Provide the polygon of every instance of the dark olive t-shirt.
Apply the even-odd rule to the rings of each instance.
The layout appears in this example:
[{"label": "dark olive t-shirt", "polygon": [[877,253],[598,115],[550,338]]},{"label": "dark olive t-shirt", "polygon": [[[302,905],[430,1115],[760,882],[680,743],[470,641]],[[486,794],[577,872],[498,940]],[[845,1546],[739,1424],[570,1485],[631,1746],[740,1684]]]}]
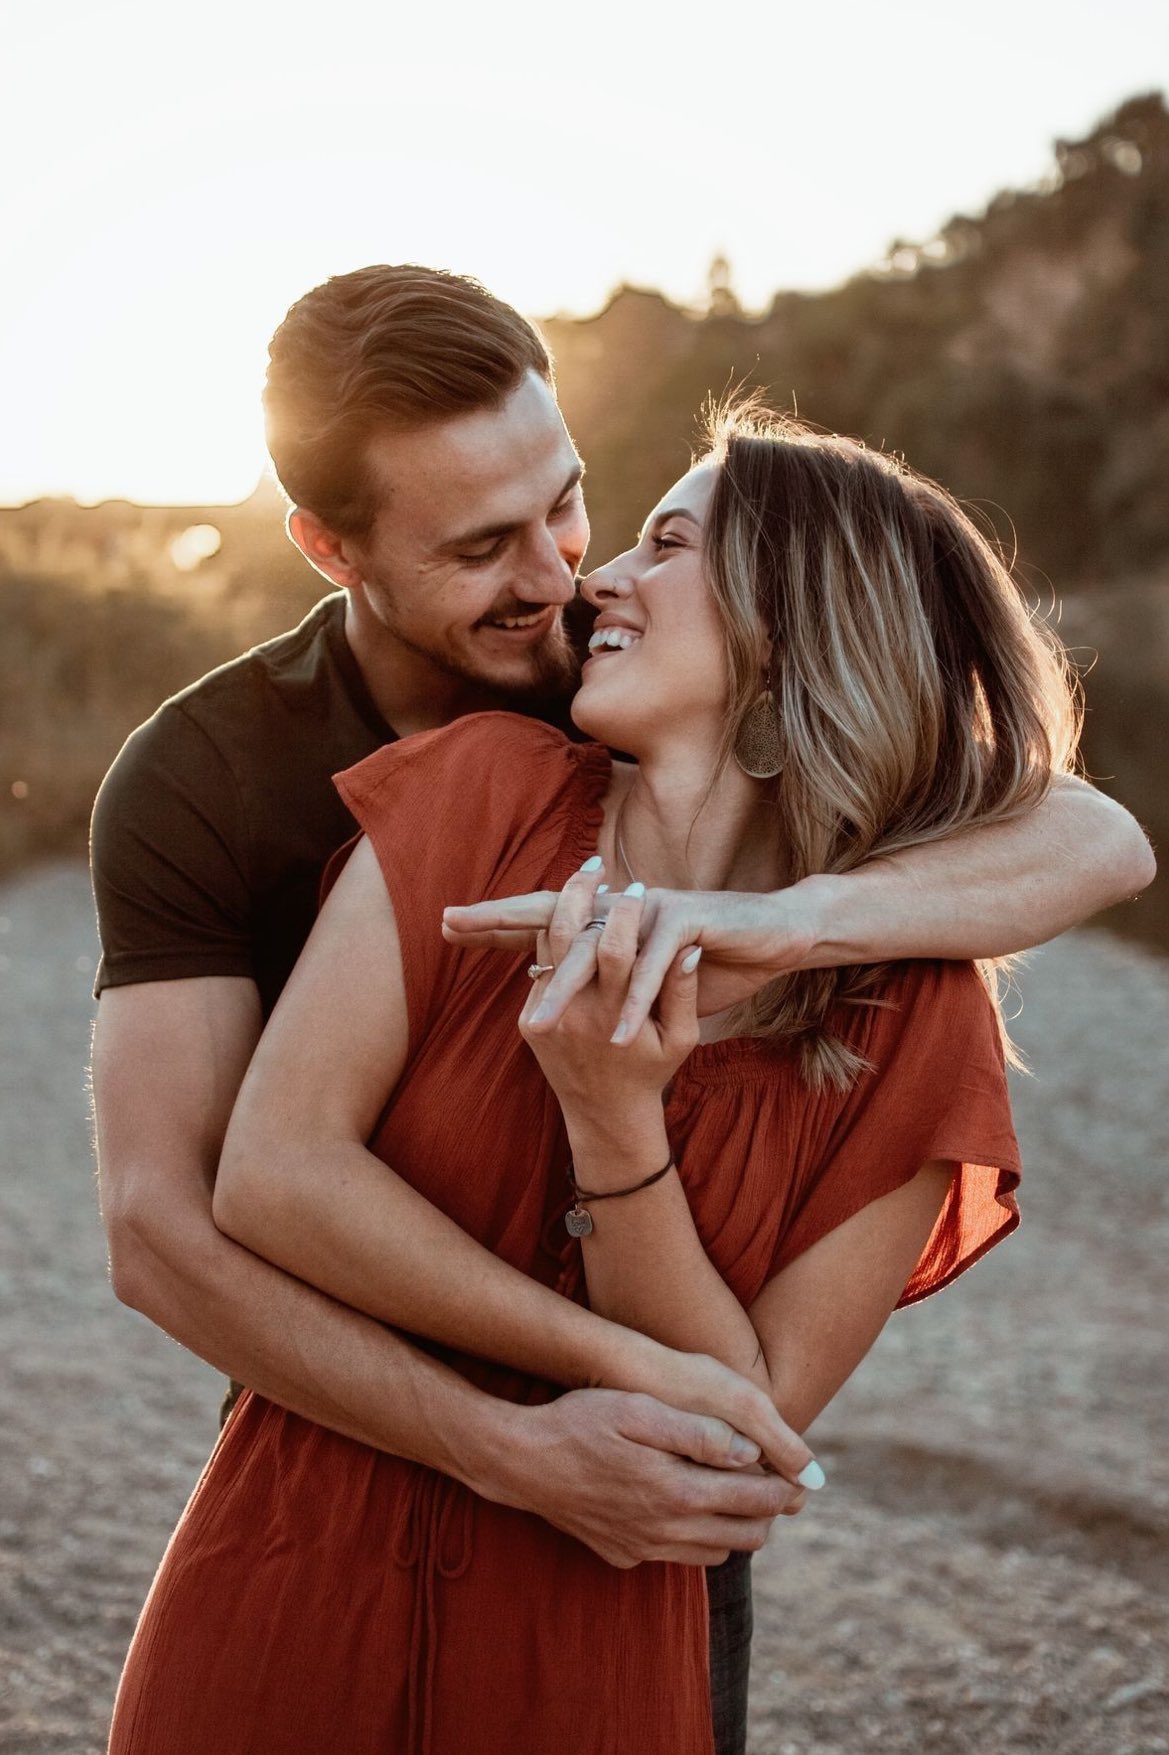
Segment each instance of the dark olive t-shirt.
[{"label": "dark olive t-shirt", "polygon": [[169,700],[128,739],[99,790],[93,817],[91,855],[102,952],[95,988],[199,976],[250,975],[259,987],[265,1014],[270,1012],[312,926],[322,870],[331,854],[357,831],[332,782],[332,777],[396,736],[373,703],[344,634],[345,595],[339,592],[321,601],[297,628],[232,660]]},{"label": "dark olive t-shirt", "polygon": [[[268,1016],[313,926],[324,865],[359,830],[331,780],[397,735],[372,700],[344,632],[347,596],[340,591],[321,600],[298,627],[234,659],[168,700],[127,740],[100,788],[92,818],[91,859],[102,953],[94,989],[199,976],[247,976],[255,980]],[[579,598],[567,617],[573,638],[583,644],[592,618]],[[575,735],[565,702],[530,710]]]}]

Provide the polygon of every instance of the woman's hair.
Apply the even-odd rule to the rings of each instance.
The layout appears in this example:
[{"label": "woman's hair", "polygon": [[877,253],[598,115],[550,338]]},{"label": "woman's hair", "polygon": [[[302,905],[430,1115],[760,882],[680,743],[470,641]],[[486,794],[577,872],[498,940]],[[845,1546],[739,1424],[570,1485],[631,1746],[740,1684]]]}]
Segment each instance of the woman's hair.
[{"label": "woman's hair", "polygon": [[[724,625],[732,694],[723,761],[731,760],[737,728],[767,679],[777,714],[783,768],[770,787],[788,854],[790,883],[816,873],[844,873],[873,858],[1027,812],[1072,765],[1079,726],[1078,698],[1062,648],[1046,626],[1028,611],[1004,561],[949,493],[892,457],[771,413],[754,400],[712,412],[707,436],[717,473],[705,534],[706,565]],[[798,1040],[809,1082],[845,1086],[865,1062],[831,1030],[830,1012],[841,1001],[865,1004],[882,971],[869,968],[796,972],[770,983],[738,1014],[740,1030]]]},{"label": "woman's hair", "polygon": [[373,522],[378,500],[367,471],[367,441],[381,430],[423,425],[480,409],[497,407],[531,369],[551,383],[552,361],[538,333],[526,319],[471,278],[409,264],[372,266],[334,277],[306,294],[292,306],[270,342],[264,401],[269,449],[279,481],[293,503],[313,512],[338,535],[364,536]]}]

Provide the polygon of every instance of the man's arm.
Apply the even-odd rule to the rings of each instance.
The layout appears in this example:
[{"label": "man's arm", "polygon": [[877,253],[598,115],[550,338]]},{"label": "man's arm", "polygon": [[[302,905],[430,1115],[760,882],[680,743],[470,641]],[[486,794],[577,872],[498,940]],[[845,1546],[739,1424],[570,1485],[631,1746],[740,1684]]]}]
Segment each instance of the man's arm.
[{"label": "man's arm", "polygon": [[619,1565],[651,1558],[710,1563],[731,1548],[759,1547],[771,1518],[797,1501],[785,1481],[736,1472],[740,1461],[724,1423],[667,1407],[647,1396],[588,1390],[569,1394],[544,1408],[523,1408],[489,1397],[388,1329],[325,1296],[235,1244],[215,1228],[211,1208],[215,1168],[232,1104],[260,1031],[259,1004],[250,980],[209,977],[107,989],[100,1002],[94,1041],[93,1074],[101,1196],[116,1294],[207,1361],[276,1402],[364,1442],[440,1469],[487,1496],[537,1513]]},{"label": "man's arm", "polygon": [[[812,1455],[787,1429],[769,1400],[740,1375],[709,1359],[693,1359],[593,1313],[499,1258],[365,1146],[402,1071],[409,1050],[405,991],[396,915],[369,840],[360,843],[334,886],[253,1058],[229,1124],[213,1200],[213,1218],[230,1236],[352,1308],[414,1334],[568,1386],[591,1384],[654,1396],[725,1420],[760,1445],[774,1470],[795,1482]],[[490,1178],[497,1169],[487,1157],[479,1172]],[[458,1102],[474,1094],[455,1089],[448,1100]]]},{"label": "man's arm", "polygon": [[940,841],[876,860],[843,878],[806,880],[820,892],[813,906],[816,942],[802,966],[815,967],[923,957],[965,961],[996,958],[1038,945],[1115,903],[1131,898],[1153,880],[1157,866],[1146,836],[1124,807],[1072,776],[1060,776],[1037,807],[1010,822],[980,826]]},{"label": "man's arm", "polygon": [[[1036,807],[1010,822],[974,827],[950,838],[886,855],[844,875],[817,875],[770,894],[650,890],[644,915],[642,943],[621,1020],[627,1041],[637,1036],[678,953],[688,946],[702,946],[698,1011],[705,1017],[741,1002],[777,976],[795,970],[922,958],[964,961],[1001,957],[1040,943],[1145,887],[1155,874],[1155,860],[1141,828],[1124,808],[1081,781],[1064,775]],[[550,891],[445,909],[443,934],[454,946],[520,951],[548,926],[559,897]],[[547,1010],[537,1028],[552,1029],[595,972],[595,936],[589,935],[560,966],[543,994]]]}]

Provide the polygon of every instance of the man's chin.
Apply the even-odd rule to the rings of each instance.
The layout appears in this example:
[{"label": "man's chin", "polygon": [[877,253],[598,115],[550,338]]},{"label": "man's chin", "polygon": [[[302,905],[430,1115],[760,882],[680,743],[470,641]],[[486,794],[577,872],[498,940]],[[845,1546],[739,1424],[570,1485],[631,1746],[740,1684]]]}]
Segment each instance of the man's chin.
[{"label": "man's chin", "polygon": [[519,648],[513,652],[476,652],[474,667],[466,672],[486,687],[504,695],[539,699],[564,700],[574,692],[579,683],[580,667],[575,653],[560,633],[554,633],[538,644]]}]

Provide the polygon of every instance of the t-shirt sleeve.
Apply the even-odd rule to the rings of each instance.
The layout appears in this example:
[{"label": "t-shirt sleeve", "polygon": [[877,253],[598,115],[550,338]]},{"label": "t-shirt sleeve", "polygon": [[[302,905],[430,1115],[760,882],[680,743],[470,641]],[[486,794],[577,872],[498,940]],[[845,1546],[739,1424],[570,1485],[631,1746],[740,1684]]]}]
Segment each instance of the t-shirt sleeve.
[{"label": "t-shirt sleeve", "polygon": [[1002,1037],[997,1015],[979,972],[971,964],[917,962],[904,965],[883,995],[889,1003],[870,1010],[858,1042],[873,1068],[860,1076],[831,1130],[819,1162],[808,1177],[770,1269],[777,1272],[868,1204],[908,1182],[926,1162],[941,1160],[957,1166],[944,1207],[898,1304],[910,1304],[945,1286],[1017,1226],[1019,1218],[1015,1192],[1020,1180],[1020,1158],[1010,1113]]},{"label": "t-shirt sleeve", "polygon": [[[434,731],[417,734],[387,746],[334,779],[341,796],[374,848],[394,909],[401,949],[412,1049],[428,1034],[463,976],[483,967],[484,952],[455,950],[441,937],[442,909],[495,896],[558,886],[594,848],[608,756],[596,746],[573,745],[563,734],[538,721],[507,713],[469,715]],[[582,809],[574,788],[583,768],[593,771],[595,802]]]},{"label": "t-shirt sleeve", "polygon": [[235,777],[212,740],[178,703],[169,703],[129,737],[102,784],[95,803],[91,829],[91,869],[102,951],[94,989],[97,994],[111,986],[212,975],[253,975],[247,859],[247,827]]}]

